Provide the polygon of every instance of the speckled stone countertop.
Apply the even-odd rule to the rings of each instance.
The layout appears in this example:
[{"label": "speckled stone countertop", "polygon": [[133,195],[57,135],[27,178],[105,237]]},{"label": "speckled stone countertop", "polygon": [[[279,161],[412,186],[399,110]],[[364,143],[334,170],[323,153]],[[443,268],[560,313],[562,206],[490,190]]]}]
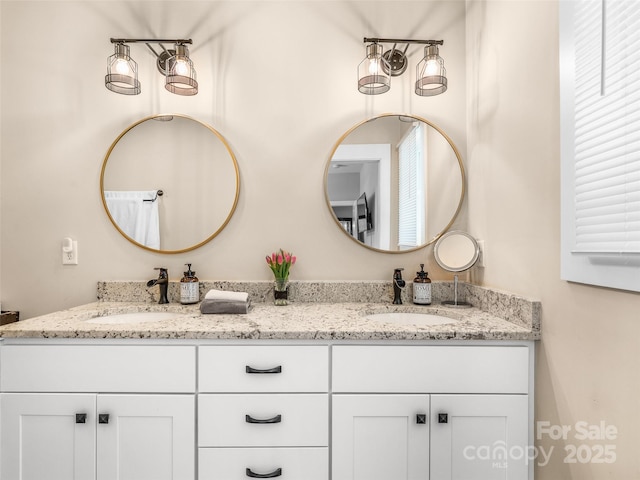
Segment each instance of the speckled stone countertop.
[{"label": "speckled stone countertop", "polygon": [[[201,315],[198,304],[185,306],[175,303],[160,305],[136,282],[102,282],[98,284],[98,301],[66,310],[24,320],[0,328],[0,336],[6,338],[82,338],[105,339],[222,339],[339,340],[538,340],[540,336],[540,303],[509,294],[471,285],[464,285],[460,293],[471,300],[476,307],[464,309],[440,306],[438,297],[447,298],[449,293],[447,282],[434,283],[434,303],[430,306],[418,306],[406,301],[404,305],[392,305],[388,290],[390,282],[337,282],[327,286],[326,282],[298,282],[292,285],[291,302],[288,306],[276,306],[267,301],[271,282],[243,282],[229,283],[201,282],[201,293],[211,288],[223,288],[238,291],[249,291],[252,304],[248,314],[236,315]],[[452,318],[453,322],[441,325],[427,326],[410,323],[387,322],[366,317],[372,314],[389,312],[426,313]],[[115,324],[98,321],[96,317],[135,312],[169,312],[176,315],[172,318],[148,322]],[[339,302],[328,302],[323,292],[330,292],[336,289],[343,292]],[[349,288],[360,301],[354,301],[345,293]],[[175,292],[176,285],[172,285],[169,292]],[[410,288],[402,294],[411,295]],[[308,292],[316,293],[305,299]],[[377,301],[371,301],[371,294]]]}]

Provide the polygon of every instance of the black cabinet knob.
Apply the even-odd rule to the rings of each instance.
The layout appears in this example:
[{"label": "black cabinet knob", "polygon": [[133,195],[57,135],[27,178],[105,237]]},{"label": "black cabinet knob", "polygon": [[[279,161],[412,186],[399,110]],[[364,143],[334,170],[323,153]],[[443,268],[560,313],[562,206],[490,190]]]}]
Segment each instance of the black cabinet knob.
[{"label": "black cabinet knob", "polygon": [[427,422],[427,418],[426,414],[417,414],[416,417],[416,423],[419,424],[426,424]]},{"label": "black cabinet knob", "polygon": [[278,477],[282,475],[282,469],[280,468],[277,469],[272,472],[264,474],[260,474],[253,472],[250,468],[246,468],[246,476],[252,478],[274,478]]},{"label": "black cabinet knob", "polygon": [[98,415],[98,423],[101,424],[108,424],[110,415],[105,413],[103,413]]},{"label": "black cabinet knob", "polygon": [[75,423],[78,424],[85,424],[87,419],[87,414],[85,413],[76,413],[75,416]]},{"label": "black cabinet knob", "polygon": [[443,424],[444,422],[444,424],[448,423],[448,414],[446,413],[439,413],[438,416],[438,423]]}]

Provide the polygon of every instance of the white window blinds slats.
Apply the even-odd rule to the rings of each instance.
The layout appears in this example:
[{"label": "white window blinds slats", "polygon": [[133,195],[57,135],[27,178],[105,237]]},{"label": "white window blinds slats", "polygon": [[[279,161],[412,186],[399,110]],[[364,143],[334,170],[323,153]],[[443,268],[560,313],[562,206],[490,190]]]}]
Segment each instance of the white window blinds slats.
[{"label": "white window blinds slats", "polygon": [[[574,182],[575,193],[574,206],[575,234],[574,253],[640,253],[640,29],[636,28],[640,20],[640,3],[633,0],[608,1],[604,10],[606,14],[603,19],[603,3],[599,1],[576,2],[575,31],[575,124],[574,153],[575,159]],[[604,50],[602,40],[603,29],[605,33]]]},{"label": "white window blinds slats", "polygon": [[398,244],[399,248],[410,248],[418,246],[424,242],[424,227],[423,223],[424,211],[422,207],[424,194],[424,175],[422,170],[423,148],[423,142],[422,127],[414,126],[403,139],[398,146],[399,180]]},{"label": "white window blinds slats", "polygon": [[405,247],[409,248],[417,245],[416,240],[416,178],[415,171],[417,159],[416,139],[415,138],[417,129],[413,128],[401,143],[398,148],[399,158],[399,207],[398,230],[398,243],[400,247]]},{"label": "white window blinds slats", "polygon": [[576,152],[576,171],[580,177],[576,179],[576,184],[581,184],[583,175],[597,174],[605,176],[615,175],[608,170],[621,165],[628,165],[633,168],[636,158],[633,154],[639,147],[639,141],[637,140],[628,144],[624,143],[624,139],[612,136],[621,132],[612,131],[610,137],[607,137],[606,132],[602,137],[597,139],[598,143],[594,142],[589,145],[585,145],[579,152]]},{"label": "white window blinds slats", "polygon": [[[591,77],[590,83],[586,82],[584,88],[576,90],[576,102],[575,109],[576,113],[580,114],[576,120],[582,122],[589,122],[598,121],[599,117],[593,118],[592,116],[603,108],[607,109],[610,111],[615,109],[613,104],[617,101],[622,101],[624,105],[628,102],[632,103],[636,101],[639,96],[638,87],[640,83],[640,74],[637,72],[625,73],[627,74],[620,73],[617,78],[611,79],[607,81],[607,90],[606,102],[601,95],[600,89],[601,75]],[[638,54],[637,63],[640,64],[640,56]]]},{"label": "white window blinds slats", "polygon": [[[613,80],[615,80],[615,74],[623,71],[630,65],[637,61],[638,52],[628,52],[617,50],[607,49],[606,70],[607,68],[606,74]],[[607,37],[607,42],[615,44],[619,44],[623,42],[631,43],[638,40],[637,39],[640,35],[637,34],[633,35],[621,35],[615,38]]]},{"label": "white window blinds slats", "polygon": [[597,199],[602,196],[606,199],[607,193],[614,195],[626,192],[634,193],[633,187],[639,180],[640,172],[632,170],[626,165],[622,165],[611,169],[606,176],[601,176],[597,174],[581,176],[580,182],[576,184],[575,193],[579,196],[581,201],[589,199]]}]

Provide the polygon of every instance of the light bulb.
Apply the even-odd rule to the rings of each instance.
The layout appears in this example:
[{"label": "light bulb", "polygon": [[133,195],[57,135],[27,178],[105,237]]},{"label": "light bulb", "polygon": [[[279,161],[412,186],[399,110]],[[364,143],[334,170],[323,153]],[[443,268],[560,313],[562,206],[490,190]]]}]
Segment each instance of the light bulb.
[{"label": "light bulb", "polygon": [[189,67],[187,63],[183,60],[177,60],[176,62],[175,69],[175,73],[179,75],[184,76],[188,75],[189,71]]},{"label": "light bulb", "polygon": [[432,59],[427,61],[424,70],[424,76],[431,76],[438,75],[440,71],[440,65],[438,61],[434,59]]},{"label": "light bulb", "polygon": [[374,58],[375,59],[371,59],[369,63],[369,73],[372,75],[374,75],[378,73],[379,71],[379,64],[378,60]]},{"label": "light bulb", "polygon": [[115,69],[118,74],[127,75],[131,73],[130,69],[129,64],[125,59],[120,58],[116,60],[116,62]]}]

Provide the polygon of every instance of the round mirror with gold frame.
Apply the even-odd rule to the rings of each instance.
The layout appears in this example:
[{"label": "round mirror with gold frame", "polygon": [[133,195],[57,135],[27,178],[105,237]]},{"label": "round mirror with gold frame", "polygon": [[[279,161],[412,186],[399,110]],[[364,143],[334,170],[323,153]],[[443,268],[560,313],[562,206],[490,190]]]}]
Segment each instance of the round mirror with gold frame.
[{"label": "round mirror with gold frame", "polygon": [[450,228],[459,213],[464,199],[466,179],[462,158],[451,138],[432,122],[418,116],[388,113],[380,115],[359,123],[352,127],[336,142],[326,166],[324,180],[326,202],[338,227],[351,239],[372,250],[389,253],[403,253],[417,250],[434,242]]},{"label": "round mirror with gold frame", "polygon": [[224,137],[212,127],[189,116],[178,114],[148,116],[127,127],[111,144],[104,159],[100,177],[100,190],[105,212],[114,226],[127,240],[144,249],[160,253],[181,253],[195,249],[207,243],[219,234],[231,219],[238,201],[240,185],[238,164],[234,154]]}]

